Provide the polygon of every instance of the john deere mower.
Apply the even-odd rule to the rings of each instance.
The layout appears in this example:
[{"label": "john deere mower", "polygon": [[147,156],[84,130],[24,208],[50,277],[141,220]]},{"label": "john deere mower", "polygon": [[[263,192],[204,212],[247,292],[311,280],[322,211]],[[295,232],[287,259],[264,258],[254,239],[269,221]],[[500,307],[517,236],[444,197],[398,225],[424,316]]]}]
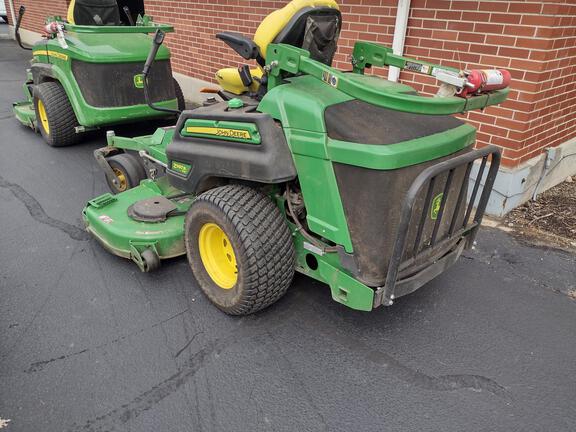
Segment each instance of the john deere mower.
[{"label": "john deere mower", "polygon": [[174,27],[153,23],[149,16],[139,14],[134,21],[134,13],[125,5],[121,16],[117,0],[76,0],[71,3],[67,23],[61,17],[48,17],[43,39],[34,44],[32,48],[25,47],[20,40],[19,29],[26,8],[20,6],[16,29],[17,40],[24,49],[31,49],[33,57],[23,86],[25,101],[13,103],[13,110],[18,120],[41,134],[48,144],[55,147],[71,145],[78,142],[83,132],[117,124],[173,116],[173,109],[184,109],[184,98],[177,82],[172,76],[169,50],[163,46],[157,53],[157,63],[148,78],[150,85],[149,101],[157,105],[152,109],[146,101],[142,80],[142,69],[152,44],[152,39],[148,34],[160,29],[164,32],[172,32]]},{"label": "john deere mower", "polygon": [[[235,33],[221,33],[217,36],[247,60],[254,60],[258,66],[252,73],[247,65],[216,73],[222,88],[201,107],[180,113],[176,126],[160,128],[152,135],[126,139],[108,132],[108,146],[96,151],[96,157],[105,172],[114,193],[107,193],[90,200],[82,213],[87,229],[109,252],[134,261],[142,271],[151,271],[159,267],[161,260],[186,254],[195,280],[211,302],[226,313],[238,315],[255,312],[277,301],[287,291],[296,270],[329,285],[334,300],[356,310],[369,311],[414,291],[453,265],[465,248],[472,245],[486,207],[501,157],[497,148],[489,146],[474,151],[475,129],[451,115],[500,103],[507,98],[506,71],[477,73],[461,71],[395,55],[390,48],[367,42],[355,43],[349,73],[331,67],[341,26],[341,14],[335,0],[295,0],[263,20],[253,39]],[[438,78],[443,90],[439,97],[423,97],[410,87],[364,73],[371,67],[392,66]],[[145,174],[124,158],[126,150],[137,151],[145,163]],[[150,60],[162,42],[162,33],[158,31]]]}]

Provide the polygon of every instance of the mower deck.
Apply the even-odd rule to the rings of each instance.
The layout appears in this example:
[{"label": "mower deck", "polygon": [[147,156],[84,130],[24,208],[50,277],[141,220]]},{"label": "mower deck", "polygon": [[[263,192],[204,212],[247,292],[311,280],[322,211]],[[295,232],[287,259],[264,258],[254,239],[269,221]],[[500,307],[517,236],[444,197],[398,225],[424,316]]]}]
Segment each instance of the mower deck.
[{"label": "mower deck", "polygon": [[17,119],[24,125],[36,130],[36,115],[32,101],[22,101],[20,102],[15,102],[13,105],[13,111]]},{"label": "mower deck", "polygon": [[[165,178],[161,178],[155,181],[145,179],[140,185],[121,194],[115,195],[108,193],[90,200],[83,212],[83,217],[87,229],[107,250],[116,255],[134,260],[143,271],[147,271],[142,258],[142,253],[147,249],[153,250],[159,259],[173,258],[185,254],[183,230],[184,224],[184,215],[193,201],[193,197],[189,195],[182,195],[181,191],[170,186]],[[137,221],[129,215],[129,208],[139,201],[151,199],[156,197],[170,198],[176,207],[175,214],[167,217],[164,221],[154,222]]]}]

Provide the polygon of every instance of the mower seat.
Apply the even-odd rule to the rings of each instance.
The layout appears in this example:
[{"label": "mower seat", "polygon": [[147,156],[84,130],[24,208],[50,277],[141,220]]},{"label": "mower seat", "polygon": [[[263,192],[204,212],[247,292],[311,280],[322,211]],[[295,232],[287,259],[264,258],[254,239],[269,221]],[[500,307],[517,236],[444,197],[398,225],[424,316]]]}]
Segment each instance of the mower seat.
[{"label": "mower seat", "polygon": [[77,25],[92,25],[101,26],[112,25],[116,26],[121,24],[119,9],[116,0],[72,0],[68,8],[67,19],[69,23]]},{"label": "mower seat", "polygon": [[236,95],[240,95],[249,91],[255,93],[258,89],[259,83],[256,79],[260,79],[263,74],[262,68],[250,68],[251,77],[256,78],[249,87],[246,87],[243,83],[237,68],[225,68],[219,70],[216,74],[216,78],[220,86],[226,91]]},{"label": "mower seat", "polygon": [[[271,13],[261,22],[252,39],[238,33],[224,32],[216,35],[244,58],[248,60],[256,60],[260,70],[265,65],[266,51],[269,44],[287,44],[310,51],[311,58],[330,66],[337,48],[337,43],[341,28],[342,20],[338,5],[335,0],[293,0],[284,7]],[[255,82],[249,88],[243,85],[238,73],[231,73],[237,69],[222,69],[217,72],[216,77],[219,83],[224,90],[234,94],[241,94],[249,91],[256,91],[259,84]],[[252,74],[257,76],[255,72],[251,69]]]}]

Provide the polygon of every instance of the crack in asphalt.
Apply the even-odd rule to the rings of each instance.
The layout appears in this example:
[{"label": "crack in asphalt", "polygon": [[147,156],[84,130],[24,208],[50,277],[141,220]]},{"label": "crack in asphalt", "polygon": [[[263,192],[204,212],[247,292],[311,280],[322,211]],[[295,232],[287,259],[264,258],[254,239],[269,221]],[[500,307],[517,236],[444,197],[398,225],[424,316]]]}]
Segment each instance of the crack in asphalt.
[{"label": "crack in asphalt", "polygon": [[217,340],[209,343],[203,348],[190,357],[180,369],[175,373],[146,391],[140,394],[129,402],[122,405],[103,414],[88,420],[84,424],[78,425],[73,425],[67,432],[87,431],[92,432],[108,432],[114,430],[118,424],[124,424],[148,410],[181,387],[188,379],[196,374],[203,366],[209,357],[225,346],[225,342]]},{"label": "crack in asphalt", "polygon": [[245,319],[239,322],[239,326],[227,336],[210,341],[202,348],[187,359],[177,372],[137,396],[130,401],[101,415],[92,418],[81,424],[73,424],[66,432],[78,432],[82,431],[95,432],[109,432],[115,430],[118,425],[123,424],[149,410],[155,405],[176,391],[198,372],[212,356],[217,356],[223,349],[244,339],[254,336],[250,326],[244,325],[256,321]]},{"label": "crack in asphalt", "polygon": [[76,226],[60,220],[48,216],[39,202],[23,188],[17,184],[9,182],[0,175],[0,188],[4,188],[10,190],[17,199],[24,204],[32,218],[38,222],[49,226],[55,228],[68,235],[71,239],[79,241],[88,241],[91,237],[86,231]]},{"label": "crack in asphalt", "polygon": [[[359,338],[344,335],[336,332],[332,333],[324,330],[329,328],[340,327],[342,322],[335,326],[329,326],[323,325],[318,325],[314,327],[325,339],[330,339],[349,350],[357,353],[372,363],[383,367],[397,378],[419,388],[436,391],[452,391],[462,389],[468,389],[474,391],[485,391],[506,399],[510,397],[507,389],[492,379],[481,375],[471,374],[456,374],[433,376],[407,366],[392,356],[369,346],[365,344]],[[310,315],[311,320],[317,319],[320,314],[317,306],[311,306],[316,310]],[[323,319],[335,319],[324,314]]]},{"label": "crack in asphalt", "polygon": [[[254,332],[257,323],[267,318],[260,316],[242,317],[238,322],[238,327],[226,336],[207,342],[205,346],[190,356],[175,373],[137,396],[130,401],[105,413],[87,420],[83,423],[72,425],[66,432],[109,432],[146,412],[158,403],[178,390],[190,379],[195,376],[212,357],[217,357],[221,351],[248,338],[258,337],[259,332]],[[422,389],[436,391],[453,391],[461,389],[476,391],[485,391],[505,399],[510,399],[507,389],[492,379],[481,375],[467,374],[455,374],[436,376],[431,376],[405,365],[395,358],[381,351],[372,348],[362,342],[358,338],[326,332],[324,328],[333,328],[325,325],[314,326],[322,336],[333,341],[373,363],[384,368],[392,376]],[[311,321],[330,319],[334,321],[334,317],[327,317],[325,313],[319,313],[315,305],[308,311]],[[275,316],[274,328],[291,316],[288,309]],[[262,331],[269,336],[269,325]],[[176,354],[178,355],[186,348],[187,344]],[[195,339],[195,334],[190,340]]]},{"label": "crack in asphalt", "polygon": [[190,339],[174,356],[174,358],[177,358],[185,351],[186,347],[187,349],[199,334],[203,334],[203,331],[199,331],[193,335]]},{"label": "crack in asphalt", "polygon": [[41,371],[46,366],[59,360],[63,360],[83,354],[87,352],[99,349],[122,341],[126,339],[140,334],[144,332],[159,326],[165,323],[186,313],[189,309],[187,309],[150,326],[138,330],[93,347],[85,348],[79,351],[44,360],[31,363],[29,367],[23,372],[28,373],[32,373]]}]

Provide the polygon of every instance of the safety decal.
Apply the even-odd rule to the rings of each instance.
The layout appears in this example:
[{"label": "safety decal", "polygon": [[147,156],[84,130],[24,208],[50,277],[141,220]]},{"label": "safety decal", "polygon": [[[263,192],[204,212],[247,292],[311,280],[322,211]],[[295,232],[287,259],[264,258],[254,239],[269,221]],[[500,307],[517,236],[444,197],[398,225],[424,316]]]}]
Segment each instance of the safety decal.
[{"label": "safety decal", "polygon": [[99,219],[104,223],[109,224],[113,222],[113,219],[107,215],[102,215],[97,218]]}]

